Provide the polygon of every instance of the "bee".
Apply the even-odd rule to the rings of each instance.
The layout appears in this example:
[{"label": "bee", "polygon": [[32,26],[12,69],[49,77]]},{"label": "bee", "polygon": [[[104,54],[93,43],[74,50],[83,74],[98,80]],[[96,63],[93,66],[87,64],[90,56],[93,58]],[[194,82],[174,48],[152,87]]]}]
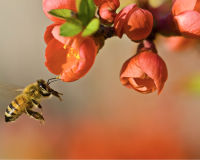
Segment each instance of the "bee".
[{"label": "bee", "polygon": [[[55,79],[60,80],[56,78],[50,78],[46,83],[46,81],[42,79],[38,79],[36,82],[29,85],[22,90],[22,93],[17,96],[8,106],[5,112],[5,122],[12,122],[14,121],[24,113],[33,118],[36,120],[40,121],[40,126],[41,124],[41,123],[45,124],[45,121],[43,116],[42,115],[42,107],[40,103],[41,102],[43,98],[48,98],[52,96],[52,95],[58,98],[61,102],[62,100],[60,96],[60,95],[64,95],[61,93],[59,93],[51,88],[49,85],[52,82],[57,80],[55,80],[52,79]],[[41,110],[41,114],[32,110],[34,107],[37,108],[39,108]],[[49,81],[52,80],[54,80],[53,81]]]}]

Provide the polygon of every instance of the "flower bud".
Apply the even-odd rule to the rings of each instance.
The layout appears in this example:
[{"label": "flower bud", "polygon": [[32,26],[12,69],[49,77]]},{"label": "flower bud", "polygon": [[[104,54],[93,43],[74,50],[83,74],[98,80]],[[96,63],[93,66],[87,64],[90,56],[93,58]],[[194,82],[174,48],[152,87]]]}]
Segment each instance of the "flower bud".
[{"label": "flower bud", "polygon": [[174,0],[173,3],[172,11],[172,15],[176,16],[177,15],[184,11],[189,10],[193,10],[195,7],[197,0],[191,0],[189,1],[185,0],[187,1],[179,0]]},{"label": "flower bud", "polygon": [[156,52],[155,47],[152,42],[147,41],[143,41],[139,46],[138,49],[137,54],[132,57],[125,62],[122,68],[120,76],[121,83],[127,87],[135,90],[139,92],[144,94],[153,92],[157,89],[158,90],[158,94],[160,94],[163,88],[168,76],[166,64],[165,63],[160,56],[158,56]]},{"label": "flower bud", "polygon": [[117,15],[114,22],[114,26],[117,36],[121,38],[124,32],[131,40],[136,41],[140,41],[146,38],[150,33],[152,29],[153,25],[153,18],[152,14],[148,11],[137,7],[137,4],[131,4],[122,9]]},{"label": "flower bud", "polygon": [[197,0],[184,1],[182,0],[174,0],[173,2],[172,13],[173,17],[174,15],[174,21],[176,25],[176,26],[181,34],[182,35],[187,38],[200,38],[200,33],[199,29],[200,23],[199,3]]},{"label": "flower bud", "polygon": [[174,19],[179,30],[182,35],[187,38],[200,38],[200,28],[199,30],[200,23],[200,13],[196,11],[186,11],[182,12],[178,15],[174,17]]},{"label": "flower bud", "polygon": [[115,18],[117,14],[115,12],[117,8],[116,7],[114,4],[115,3],[105,3],[100,7],[99,12],[99,13],[101,20],[102,23],[108,25],[108,24],[112,24],[113,23]]}]

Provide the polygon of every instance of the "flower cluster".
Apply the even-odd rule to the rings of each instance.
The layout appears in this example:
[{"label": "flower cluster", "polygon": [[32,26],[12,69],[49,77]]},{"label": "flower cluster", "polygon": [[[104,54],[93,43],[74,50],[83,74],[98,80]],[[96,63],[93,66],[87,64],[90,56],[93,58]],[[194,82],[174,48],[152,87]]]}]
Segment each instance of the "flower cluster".
[{"label": "flower cluster", "polygon": [[[51,73],[58,75],[61,80],[67,82],[75,81],[83,77],[90,69],[94,63],[97,54],[104,44],[106,39],[115,36],[122,38],[124,33],[130,40],[139,44],[136,53],[123,64],[120,75],[120,80],[123,85],[127,87],[135,90],[141,93],[150,93],[158,89],[158,94],[160,94],[168,77],[167,67],[163,59],[158,54],[154,41],[158,33],[168,37],[171,36],[178,36],[181,38],[200,38],[200,13],[199,2],[196,0],[187,1],[175,0],[169,6],[169,3],[164,3],[160,6],[156,8],[151,7],[150,3],[147,1],[138,0],[138,4],[131,4],[125,7],[118,13],[116,11],[120,6],[120,0],[43,0],[43,9],[46,16],[54,22],[54,23],[48,26],[44,35],[44,39],[47,45],[45,56],[46,60],[45,65]],[[94,13],[97,8],[97,14]]]}]

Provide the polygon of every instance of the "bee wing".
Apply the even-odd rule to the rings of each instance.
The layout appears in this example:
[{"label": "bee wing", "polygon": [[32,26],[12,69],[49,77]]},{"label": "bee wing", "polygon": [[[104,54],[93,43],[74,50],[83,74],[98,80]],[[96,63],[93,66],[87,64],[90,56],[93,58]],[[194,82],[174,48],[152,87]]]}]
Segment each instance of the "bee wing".
[{"label": "bee wing", "polygon": [[23,87],[9,83],[5,82],[1,82],[0,80],[0,97],[5,98],[11,98],[9,97],[13,98],[18,95],[23,91]]}]

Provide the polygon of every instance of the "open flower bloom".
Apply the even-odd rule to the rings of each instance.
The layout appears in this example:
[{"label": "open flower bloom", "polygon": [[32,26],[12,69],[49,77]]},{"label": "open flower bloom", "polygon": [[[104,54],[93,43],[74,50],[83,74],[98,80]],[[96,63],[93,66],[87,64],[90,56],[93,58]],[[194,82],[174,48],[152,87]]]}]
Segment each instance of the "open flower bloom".
[{"label": "open flower bloom", "polygon": [[145,40],[145,41],[140,44],[138,48],[137,54],[132,57],[126,61],[123,65],[120,76],[121,83],[126,86],[126,87],[131,88],[139,92],[144,94],[146,93],[150,93],[156,90],[157,89],[159,95],[162,90],[166,81],[168,76],[167,69],[165,62],[162,60],[160,56],[158,56],[154,45],[152,43]]},{"label": "open flower bloom", "polygon": [[150,33],[152,29],[153,25],[153,18],[152,14],[148,11],[137,7],[137,4],[131,4],[122,9],[117,15],[114,21],[114,25],[115,31],[118,37],[121,38],[124,33],[132,40],[138,42],[136,41],[140,41],[146,38]]},{"label": "open flower bloom", "polygon": [[60,79],[66,82],[70,82],[75,81],[81,78],[89,71],[93,64],[96,56],[98,47],[95,43],[92,37],[82,37],[80,34],[76,36],[70,37],[62,37],[59,35],[60,31],[60,26],[55,24],[51,24],[47,29],[44,36],[45,42],[47,43],[47,47],[45,52],[45,56],[46,60],[45,64],[49,71],[54,74],[59,75],[60,75]]},{"label": "open flower bloom", "polygon": [[200,22],[199,2],[196,0],[185,1],[181,0],[174,0],[173,2],[172,13],[173,17],[174,15],[174,21],[178,29],[183,36],[187,38],[200,38],[200,28],[199,30]]}]

